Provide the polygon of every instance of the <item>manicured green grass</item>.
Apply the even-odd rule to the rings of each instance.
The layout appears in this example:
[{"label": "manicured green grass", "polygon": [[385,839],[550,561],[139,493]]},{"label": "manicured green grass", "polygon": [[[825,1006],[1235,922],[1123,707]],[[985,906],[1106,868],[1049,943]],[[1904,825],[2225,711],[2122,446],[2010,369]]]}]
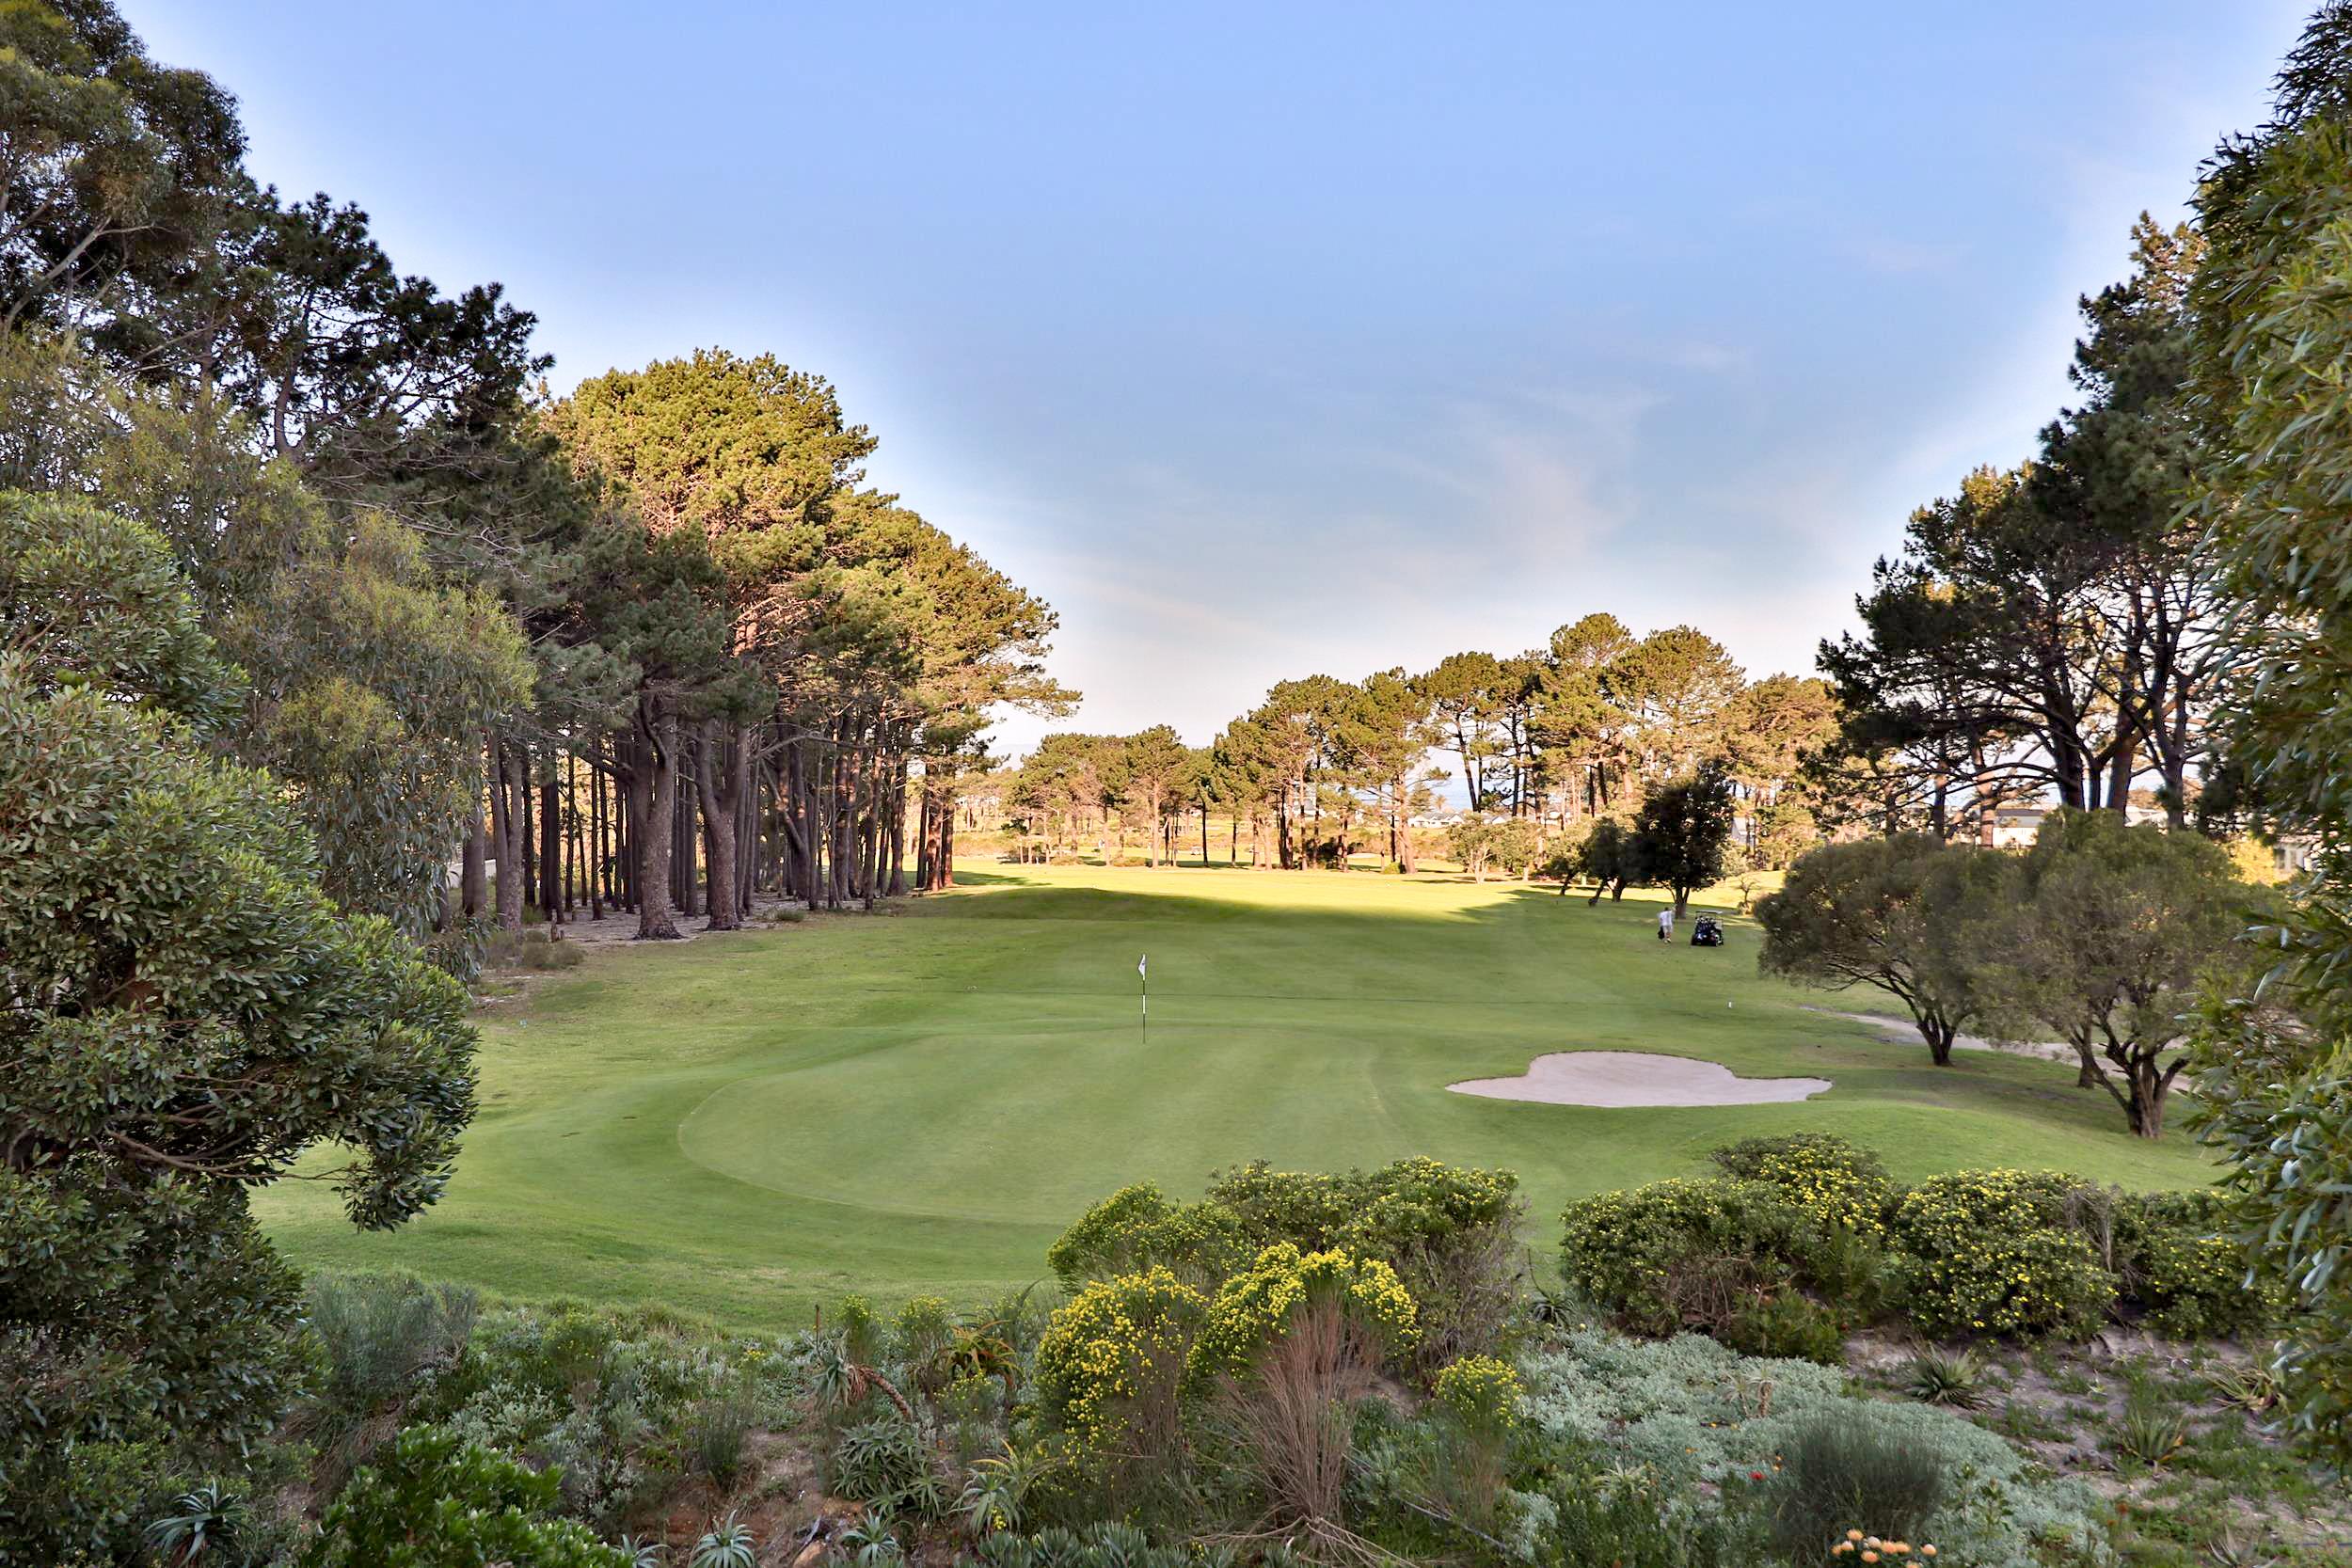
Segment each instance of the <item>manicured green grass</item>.
[{"label": "manicured green grass", "polygon": [[[2195,1184],[2207,1168],[2184,1133],[2152,1146],[2128,1137],[2114,1103],[2057,1064],[1969,1053],[1953,1069],[1802,1004],[1867,1007],[1876,994],[1824,999],[1756,976],[1755,928],[1739,921],[1721,950],[1654,940],[1655,903],[1587,906],[1547,888],[1365,874],[971,866],[957,890],[881,916],[834,916],[722,941],[609,950],[485,1013],[481,1111],[445,1201],[397,1234],[355,1233],[319,1183],[283,1182],[258,1199],[265,1225],[305,1264],[411,1270],[518,1297],[662,1303],[747,1327],[803,1323],[812,1306],[857,1291],[882,1303],[927,1291],[966,1301],[1039,1277],[1046,1245],[1089,1201],[1132,1180],[1195,1194],[1214,1168],[1261,1156],[1290,1168],[1345,1168],[1413,1154],[1518,1170],[1530,1203],[1530,1243],[1548,1250],[1566,1198],[1698,1169],[1709,1147],[1742,1135],[1828,1128],[1880,1149],[1900,1177],[1989,1164],[2063,1168],[2133,1186]],[[1482,1100],[1446,1092],[1450,1081],[1518,1074],[1536,1053],[1587,1047],[1702,1055],[1745,1075],[1826,1076],[1836,1088],[1808,1102],[1696,1109],[1590,1109]],[[1149,952],[1152,992],[1149,1043],[1138,1026],[1136,958]]]}]

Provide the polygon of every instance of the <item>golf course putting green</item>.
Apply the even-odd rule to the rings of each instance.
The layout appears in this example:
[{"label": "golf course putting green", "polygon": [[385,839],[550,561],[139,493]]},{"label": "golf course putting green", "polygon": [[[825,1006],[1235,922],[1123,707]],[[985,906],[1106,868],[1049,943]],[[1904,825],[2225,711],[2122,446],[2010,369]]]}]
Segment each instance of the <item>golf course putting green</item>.
[{"label": "golf course putting green", "polygon": [[[810,1308],[856,1291],[883,1306],[920,1293],[974,1303],[1044,1275],[1044,1250],[1087,1204],[1133,1180],[1190,1196],[1219,1168],[1260,1157],[1293,1169],[1346,1169],[1416,1154],[1519,1173],[1531,1247],[1549,1253],[1568,1198],[1703,1169],[1708,1148],[1745,1136],[1825,1129],[1879,1150],[1899,1178],[1987,1164],[2061,1168],[2136,1188],[2201,1183],[2210,1167],[2189,1138],[2132,1139],[2108,1096],[2078,1090],[2066,1065],[1977,1052],[1947,1068],[1868,1025],[1805,1009],[1827,1000],[1756,974],[1755,927],[1735,918],[1719,950],[1656,942],[1653,902],[1565,899],[1547,887],[1454,877],[968,864],[958,888],[871,915],[841,915],[683,942],[592,947],[580,969],[535,978],[481,1012],[480,1107],[442,1201],[397,1232],[356,1232],[325,1182],[284,1182],[255,1195],[261,1221],[304,1265],[407,1271],[522,1298],[660,1304],[753,1329],[805,1323]],[[1830,1089],[1789,1102],[1614,1107],[1519,1102],[1449,1091],[1448,1085],[1518,1075],[1566,1040],[1595,1052],[1683,1055],[1751,1081],[1820,1078]],[[1150,1034],[1143,1037],[1136,962],[1150,955]],[[332,1170],[338,1151],[317,1150],[303,1169]]]}]

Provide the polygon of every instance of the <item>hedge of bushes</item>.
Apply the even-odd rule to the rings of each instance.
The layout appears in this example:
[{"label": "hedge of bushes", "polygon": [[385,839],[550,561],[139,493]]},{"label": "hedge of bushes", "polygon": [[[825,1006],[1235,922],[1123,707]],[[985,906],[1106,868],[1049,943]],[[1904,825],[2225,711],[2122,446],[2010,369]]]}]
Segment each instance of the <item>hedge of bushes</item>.
[{"label": "hedge of bushes", "polygon": [[[277,1441],[200,1486],[126,1499],[122,1536],[77,1561],[197,1560],[317,1568],[389,1560],[452,1568],[495,1560],[522,1568],[738,1568],[827,1542],[828,1560],[969,1562],[981,1568],[1287,1567],[1307,1561],[1412,1560],[1670,1568],[1813,1563],[1845,1528],[1899,1529],[1976,1568],[2110,1562],[2080,1489],[2037,1478],[2007,1443],[1944,1411],[1848,1395],[1836,1374],[1801,1361],[1752,1358],[1691,1335],[1648,1341],[1565,1323],[1526,1292],[1511,1266],[1517,1185],[1511,1176],[1409,1161],[1341,1177],[1244,1167],[1222,1174],[1197,1205],[1131,1188],[1090,1209],[1053,1249],[1069,1291],[1059,1302],[1025,1292],[974,1310],[926,1296],[883,1312],[854,1297],[828,1308],[815,1329],[767,1338],[722,1335],[657,1312],[482,1306],[465,1292],[381,1278],[314,1280],[307,1330],[317,1375]],[[1827,1140],[1726,1149],[1723,1176],[1592,1208],[1588,1255],[1657,1325],[1657,1283],[1704,1237],[1712,1279],[1804,1279],[1753,1310],[1763,1324],[1831,1280],[1900,1295],[1903,1237],[1961,1211],[1894,1188],[1866,1159]],[[2203,1277],[2189,1210],[2169,1199],[2111,1209],[2103,1246],[2133,1259],[2142,1291]],[[1962,1218],[1979,1226],[2002,1204],[2069,1215],[2068,1195],[2043,1181],[1984,1186]],[[1453,1342],[1433,1355],[1432,1323]]]},{"label": "hedge of bushes", "polygon": [[2205,1193],[2126,1194],[2056,1173],[1998,1169],[1961,1171],[1903,1187],[1891,1180],[1877,1157],[1831,1134],[1746,1140],[1715,1151],[1716,1177],[1671,1180],[1577,1201],[1565,1211],[1565,1268],[1568,1283],[1633,1331],[1660,1336],[1692,1328],[1756,1354],[1836,1362],[1849,1329],[1896,1320],[1932,1337],[2085,1337],[2118,1317],[2187,1338],[2261,1331],[2277,1316],[2277,1299],[2247,1286],[2237,1249],[2219,1234],[2216,1198]]}]

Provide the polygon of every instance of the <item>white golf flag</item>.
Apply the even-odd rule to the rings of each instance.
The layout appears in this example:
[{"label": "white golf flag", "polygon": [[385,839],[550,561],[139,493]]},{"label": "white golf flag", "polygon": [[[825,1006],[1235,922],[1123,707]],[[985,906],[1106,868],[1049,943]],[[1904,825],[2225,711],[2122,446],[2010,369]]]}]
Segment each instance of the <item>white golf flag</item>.
[{"label": "white golf flag", "polygon": [[1147,966],[1148,955],[1139,956],[1137,969],[1139,976],[1148,977]]}]

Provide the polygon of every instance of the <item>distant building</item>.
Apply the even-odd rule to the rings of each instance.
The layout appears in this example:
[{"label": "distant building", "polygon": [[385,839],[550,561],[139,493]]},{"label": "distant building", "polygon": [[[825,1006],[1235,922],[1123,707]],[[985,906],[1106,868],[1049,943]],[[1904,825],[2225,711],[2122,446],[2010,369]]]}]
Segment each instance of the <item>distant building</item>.
[{"label": "distant building", "polygon": [[2035,803],[1998,807],[1993,814],[1989,843],[1995,848],[2026,848],[2031,847],[2042,824],[2052,808],[2043,804]]},{"label": "distant building", "polygon": [[2281,837],[2273,847],[2274,866],[2281,875],[2290,877],[2301,875],[2311,870],[2315,860],[2319,846],[2317,837],[2307,834],[2289,834]]},{"label": "distant building", "polygon": [[[2052,803],[2036,801],[1999,807],[1994,810],[1988,843],[1995,848],[2030,848],[2044,820],[2056,808]],[[2124,820],[2133,826],[2152,824],[2162,826],[2169,822],[2169,813],[2151,798],[2144,800],[2137,797],[2149,792],[2135,792],[2135,798],[2126,802]]]}]

